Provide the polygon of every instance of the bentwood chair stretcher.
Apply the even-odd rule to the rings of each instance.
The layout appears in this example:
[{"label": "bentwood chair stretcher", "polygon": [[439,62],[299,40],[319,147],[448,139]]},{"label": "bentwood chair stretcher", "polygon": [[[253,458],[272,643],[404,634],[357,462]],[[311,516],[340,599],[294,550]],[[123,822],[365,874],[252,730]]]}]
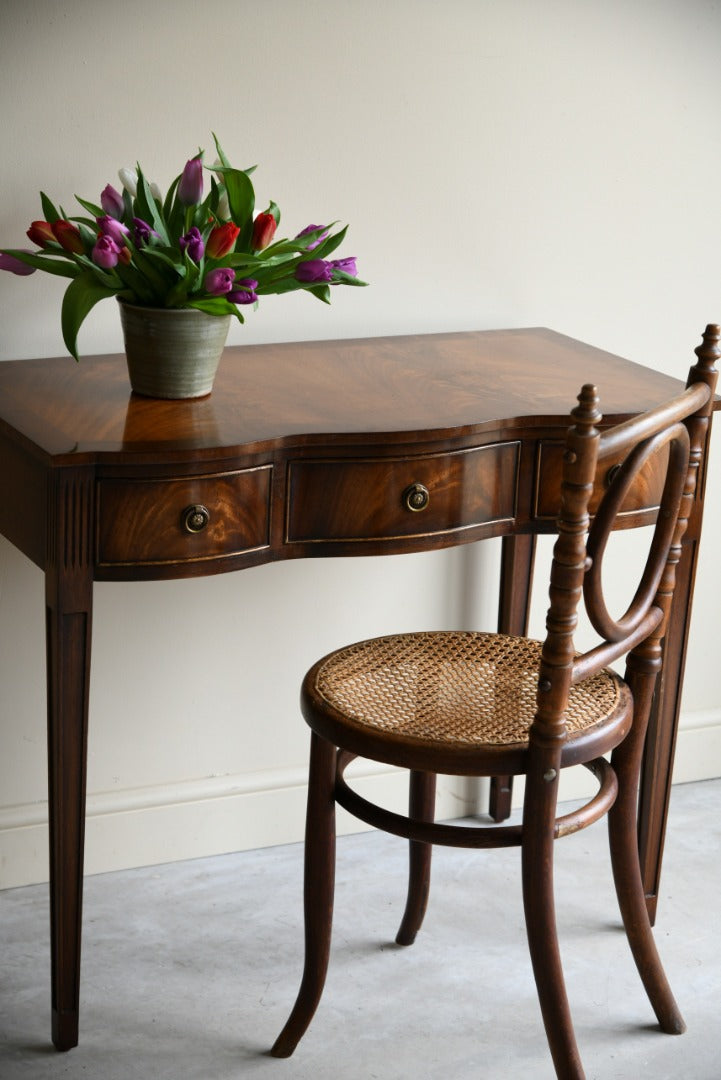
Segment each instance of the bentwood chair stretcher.
[{"label": "bentwood chair stretcher", "polygon": [[[150,401],[130,394],[122,356],[11,361],[0,364],[0,532],[44,572],[46,606],[53,1042],[61,1050],[77,1044],[87,736],[93,583],[205,576],[287,558],[396,554],[503,536],[498,629],[509,635],[525,633],[536,533],[552,532],[558,511],[569,389],[590,381],[602,386],[605,421],[613,425],[676,395],[682,385],[675,379],[550,331],[528,329],[227,348],[211,397],[191,402]],[[663,671],[651,718],[655,752],[645,761],[639,819],[645,894],[651,915],[655,909],[692,589],[703,510],[703,471],[691,504],[666,640]],[[618,525],[631,528],[654,521],[664,481],[653,461],[641,471],[627,494]],[[501,777],[495,788],[494,813],[499,820],[508,814],[508,786]],[[703,347],[707,358],[718,355],[717,337],[710,328]]]}]

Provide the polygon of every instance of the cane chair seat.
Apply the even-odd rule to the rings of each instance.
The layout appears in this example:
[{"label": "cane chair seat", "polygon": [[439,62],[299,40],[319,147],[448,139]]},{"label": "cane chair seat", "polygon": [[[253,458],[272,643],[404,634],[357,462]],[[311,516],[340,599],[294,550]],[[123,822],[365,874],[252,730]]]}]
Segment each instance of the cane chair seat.
[{"label": "cane chair seat", "polygon": [[[406,768],[415,749],[419,758],[410,765],[423,768],[423,754],[446,751],[445,769],[456,759],[460,775],[491,775],[499,766],[499,754],[523,772],[522,757],[528,746],[528,733],[535,714],[542,642],[523,637],[467,631],[437,631],[394,635],[362,641],[331,653],[311,670],[303,688],[303,712],[312,711],[316,726],[324,713],[329,728],[323,733],[364,756],[374,756],[373,745],[382,739],[384,761],[394,745]],[[571,687],[565,718],[567,755],[585,761],[614,744],[633,706],[627,684],[612,670],[604,669]],[[584,745],[583,754],[578,740],[585,736]]]}]

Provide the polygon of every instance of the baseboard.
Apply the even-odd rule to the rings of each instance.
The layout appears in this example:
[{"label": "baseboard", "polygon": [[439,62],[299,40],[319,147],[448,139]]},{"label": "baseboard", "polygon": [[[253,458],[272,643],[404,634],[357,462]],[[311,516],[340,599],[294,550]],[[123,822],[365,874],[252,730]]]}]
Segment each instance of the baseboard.
[{"label": "baseboard", "polygon": [[[89,795],[87,803],[85,868],[87,875],[300,841],[303,836],[306,793],[306,769],[271,771],[238,777],[218,777],[158,787]],[[46,803],[0,808],[0,889],[47,881],[48,837]],[[678,738],[674,782],[688,782],[721,776],[721,709],[685,716]],[[404,811],[407,797],[406,776],[393,769],[365,762],[351,765],[358,791],[392,809]],[[437,817],[448,819],[482,811],[487,804],[487,784],[445,779],[439,785]],[[561,799],[579,798],[593,790],[593,780],[582,770],[571,770],[564,778]],[[360,831],[364,826],[340,810],[338,826],[340,834]],[[518,805],[522,790],[519,784],[513,804]]]},{"label": "baseboard", "polygon": [[[307,774],[306,768],[294,770],[276,770],[239,777],[217,777],[157,787],[89,795],[87,801],[85,867],[86,875],[302,841],[304,829]],[[0,809],[0,890],[47,881],[48,846],[47,803],[39,803]],[[360,793],[400,813],[406,809],[407,787],[405,776],[398,770],[370,762],[354,763],[348,771]],[[445,818],[459,817],[474,807],[450,781],[439,784],[438,813]],[[338,834],[361,831],[364,825],[339,809]]]}]

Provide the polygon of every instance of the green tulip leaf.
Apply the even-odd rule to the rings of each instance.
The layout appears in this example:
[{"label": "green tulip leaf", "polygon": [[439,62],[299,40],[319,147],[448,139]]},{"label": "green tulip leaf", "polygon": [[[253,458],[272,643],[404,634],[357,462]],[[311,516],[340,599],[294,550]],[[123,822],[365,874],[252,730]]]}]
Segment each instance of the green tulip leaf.
[{"label": "green tulip leaf", "polygon": [[163,205],[163,216],[164,220],[168,221],[170,217],[173,202],[178,185],[181,177],[178,174],[174,179],[169,188]]},{"label": "green tulip leaf", "polygon": [[221,146],[217,136],[214,132],[212,133],[218,157],[224,167],[231,168],[230,163],[225,154]]},{"label": "green tulip leaf", "polygon": [[360,287],[368,286],[368,283],[359,279],[355,276],[347,273],[338,269],[333,269],[333,283]]},{"label": "green tulip leaf", "polygon": [[247,242],[242,239],[246,231],[252,232],[252,219],[255,206],[255,195],[252,182],[245,172],[235,169],[225,169],[223,173],[223,181],[225,185],[233,222],[242,230],[241,235],[241,246],[246,246]]},{"label": "green tulip leaf", "polygon": [[63,261],[60,261],[60,254],[56,257],[45,255],[33,254],[22,250],[10,249],[3,249],[5,253],[34,268],[58,276],[76,278],[81,272],[78,266],[65,260],[65,253],[63,252]]},{"label": "green tulip leaf", "polygon": [[60,219],[61,215],[60,214],[46,194],[40,191],[40,197],[44,215],[44,220],[52,224],[54,222]]},{"label": "green tulip leaf", "polygon": [[152,248],[148,247],[139,252],[136,248],[133,253],[132,262],[156,292],[162,307],[162,299],[168,288],[172,286],[179,276],[182,277],[184,270],[164,254]]},{"label": "green tulip leaf", "polygon": [[312,259],[325,258],[338,248],[345,238],[349,226],[345,226],[340,232],[325,239],[312,253]]},{"label": "green tulip leaf", "polygon": [[139,165],[137,169],[138,176],[137,191],[135,202],[136,215],[152,227],[159,235],[164,243],[168,244],[169,240],[164,219],[152,193],[149,185]]},{"label": "green tulip leaf", "polygon": [[74,279],[67,288],[62,302],[61,323],[63,339],[68,350],[75,359],[79,360],[77,345],[77,335],[84,320],[93,307],[100,301],[117,294],[118,290],[109,288],[105,285],[92,273],[86,271]]},{"label": "green tulip leaf", "polygon": [[293,291],[297,291],[309,287],[305,284],[292,277],[289,278],[285,277],[277,280],[272,280],[260,283],[256,292],[265,295],[282,295]]},{"label": "green tulip leaf", "polygon": [[210,297],[205,299],[189,300],[185,306],[199,310],[215,316],[227,315],[228,314],[235,316],[241,323],[245,322],[243,316],[234,304],[222,297]]},{"label": "green tulip leaf", "polygon": [[126,293],[132,294],[133,302],[157,306],[164,294],[155,292],[150,285],[146,275],[142,271],[131,264],[125,265],[119,262],[115,269],[115,273],[122,283],[127,286]]},{"label": "green tulip leaf", "polygon": [[330,287],[327,283],[322,285],[312,286],[306,290],[323,302],[327,304],[331,304],[331,296]]},{"label": "green tulip leaf", "polygon": [[95,223],[95,219],[105,217],[105,212],[101,207],[76,195],[75,198],[80,205],[92,215],[94,225]]},{"label": "green tulip leaf", "polygon": [[304,236],[301,240],[294,239],[292,240],[284,239],[270,245],[266,248],[256,253],[258,260],[268,261],[280,256],[290,256],[300,254],[307,254],[307,249],[309,238]]}]

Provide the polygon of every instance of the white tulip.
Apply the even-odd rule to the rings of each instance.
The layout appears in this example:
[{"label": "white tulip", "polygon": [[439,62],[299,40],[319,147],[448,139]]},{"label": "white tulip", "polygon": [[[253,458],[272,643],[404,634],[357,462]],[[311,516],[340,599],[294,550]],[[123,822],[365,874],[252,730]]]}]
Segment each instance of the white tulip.
[{"label": "white tulip", "polygon": [[129,167],[120,168],[118,175],[123,186],[133,198],[137,195],[137,186],[138,176],[136,170]]},{"label": "white tulip", "polygon": [[224,190],[220,193],[218,208],[218,217],[223,220],[228,220],[231,218],[231,214],[227,192]]}]

